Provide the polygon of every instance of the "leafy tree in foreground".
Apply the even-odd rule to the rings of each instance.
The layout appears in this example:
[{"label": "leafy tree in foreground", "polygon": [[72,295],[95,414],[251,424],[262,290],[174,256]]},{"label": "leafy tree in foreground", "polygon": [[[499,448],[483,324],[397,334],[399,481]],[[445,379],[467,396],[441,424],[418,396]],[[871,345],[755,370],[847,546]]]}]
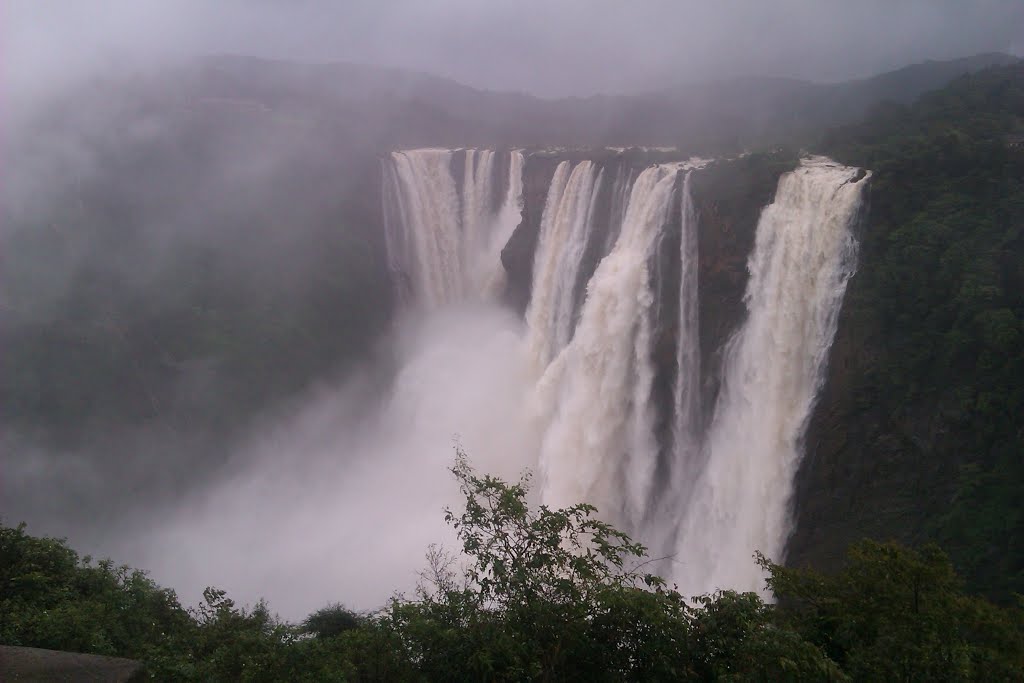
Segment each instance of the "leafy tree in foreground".
[{"label": "leafy tree in foreground", "polygon": [[803,641],[793,632],[781,633],[771,622],[771,612],[756,595],[727,593],[705,598],[705,604],[741,623],[738,631],[708,610],[695,610],[660,578],[642,571],[646,549],[609,525],[594,518],[595,508],[584,503],[556,511],[544,506],[532,511],[527,503],[528,477],[511,486],[493,477],[474,474],[461,453],[453,470],[467,502],[461,515],[449,510],[446,517],[456,530],[468,563],[460,576],[442,556],[434,553],[429,587],[420,589],[417,601],[395,600],[380,622],[400,646],[409,667],[428,680],[839,680],[843,676],[816,646]]},{"label": "leafy tree in foreground", "polygon": [[461,553],[451,556],[432,548],[424,582],[411,599],[398,597],[376,614],[354,615],[336,603],[325,606],[297,626],[282,622],[262,602],[251,608],[237,606],[222,590],[206,589],[200,607],[185,610],[171,591],[159,587],[139,571],[80,558],[60,540],[32,538],[21,528],[0,527],[0,643],[140,658],[152,680],[169,681],[876,681],[1024,681],[1024,612],[965,595],[946,557],[932,547],[917,552],[892,544],[863,543],[852,548],[847,569],[832,575],[783,567],[758,556],[779,605],[766,604],[757,594],[723,591],[688,601],[661,579],[644,571],[645,548],[594,516],[595,508],[585,504],[557,510],[527,505],[528,477],[513,485],[472,471],[461,452],[453,469],[464,494],[465,508],[445,514],[461,541]]}]

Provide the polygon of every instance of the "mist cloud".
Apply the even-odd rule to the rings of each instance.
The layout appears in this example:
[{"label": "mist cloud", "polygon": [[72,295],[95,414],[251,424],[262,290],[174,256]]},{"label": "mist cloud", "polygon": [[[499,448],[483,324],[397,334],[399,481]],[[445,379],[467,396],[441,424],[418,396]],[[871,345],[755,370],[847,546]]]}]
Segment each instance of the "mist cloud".
[{"label": "mist cloud", "polygon": [[513,313],[490,304],[476,304],[435,313],[429,320],[406,321],[399,332],[399,366],[389,398],[377,411],[365,411],[367,385],[357,378],[313,395],[289,414],[261,425],[235,453],[239,466],[234,476],[191,497],[147,531],[118,547],[109,543],[103,548],[140,566],[153,567],[156,580],[176,587],[184,600],[193,601],[212,580],[238,600],[252,604],[262,596],[286,618],[299,619],[333,598],[359,610],[381,607],[394,590],[412,591],[429,545],[439,543],[454,550],[454,534],[444,523],[444,508],[459,503],[456,481],[447,469],[454,463],[454,444],[462,444],[479,470],[514,480],[527,469],[535,468],[534,447],[523,400],[527,387],[521,344],[522,322]]}]

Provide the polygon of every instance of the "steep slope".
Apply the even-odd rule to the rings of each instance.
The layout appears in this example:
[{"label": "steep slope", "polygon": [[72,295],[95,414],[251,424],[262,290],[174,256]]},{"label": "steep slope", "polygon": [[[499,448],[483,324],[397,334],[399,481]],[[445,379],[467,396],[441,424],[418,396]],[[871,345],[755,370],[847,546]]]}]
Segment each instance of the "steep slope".
[{"label": "steep slope", "polygon": [[1008,66],[965,77],[909,107],[891,107],[854,126],[832,132],[822,146],[837,158],[875,170],[858,272],[851,284],[839,327],[829,376],[808,434],[807,455],[798,477],[797,526],[788,550],[791,563],[836,563],[846,544],[861,537],[894,538],[905,542],[940,541],[974,588],[1002,597],[1024,590],[1024,512],[1024,434],[1019,421],[1024,409],[1024,155],[1020,142],[1024,121],[1024,66]]}]

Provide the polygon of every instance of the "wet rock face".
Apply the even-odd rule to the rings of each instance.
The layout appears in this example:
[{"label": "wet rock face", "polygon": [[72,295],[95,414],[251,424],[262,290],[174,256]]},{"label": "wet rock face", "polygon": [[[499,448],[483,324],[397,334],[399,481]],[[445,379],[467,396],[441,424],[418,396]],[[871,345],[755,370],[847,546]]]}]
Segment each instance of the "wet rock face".
[{"label": "wet rock face", "polygon": [[524,313],[530,298],[534,254],[537,245],[541,221],[549,187],[556,168],[563,159],[553,156],[528,155],[525,159],[523,174],[523,203],[522,220],[501,253],[502,264],[508,275],[508,285],[506,291],[507,302],[516,310]]}]

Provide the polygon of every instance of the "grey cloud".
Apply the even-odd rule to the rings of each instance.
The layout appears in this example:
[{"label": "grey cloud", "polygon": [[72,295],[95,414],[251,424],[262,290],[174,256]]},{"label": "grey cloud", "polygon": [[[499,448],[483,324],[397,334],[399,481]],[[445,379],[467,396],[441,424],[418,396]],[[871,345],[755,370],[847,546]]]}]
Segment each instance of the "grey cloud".
[{"label": "grey cloud", "polygon": [[79,75],[84,67],[146,63],[151,60],[211,53],[234,53],[306,61],[351,61],[409,68],[444,75],[480,88],[527,91],[544,95],[584,95],[600,92],[626,92],[697,80],[744,75],[772,75],[831,81],[864,76],[925,59],[947,59],[983,51],[1024,51],[1024,4],[1016,0],[863,0],[859,2],[805,0],[696,2],[692,1],[540,0],[416,0],[332,2],[325,0],[230,0],[214,3],[192,0],[96,0],[76,3],[56,0],[17,0],[7,3],[4,40],[6,81],[13,89],[41,89]]}]

